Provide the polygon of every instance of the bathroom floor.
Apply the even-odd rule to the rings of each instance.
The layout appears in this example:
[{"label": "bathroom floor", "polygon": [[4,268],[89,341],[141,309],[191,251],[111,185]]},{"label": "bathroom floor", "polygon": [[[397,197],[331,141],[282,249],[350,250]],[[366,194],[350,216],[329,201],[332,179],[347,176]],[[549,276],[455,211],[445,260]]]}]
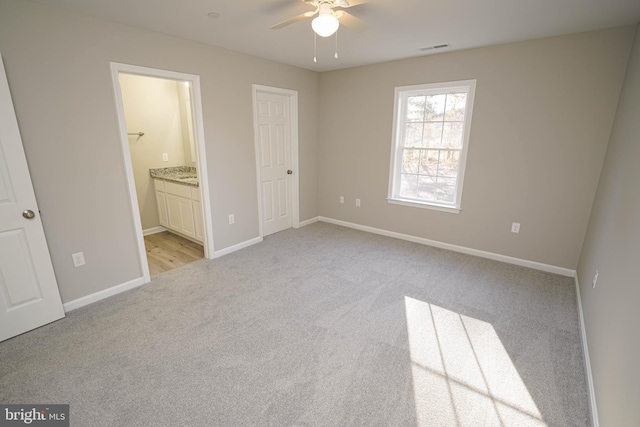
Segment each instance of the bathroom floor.
[{"label": "bathroom floor", "polygon": [[144,237],[150,273],[152,277],[165,272],[204,258],[204,247],[167,231],[164,232],[148,235]]}]

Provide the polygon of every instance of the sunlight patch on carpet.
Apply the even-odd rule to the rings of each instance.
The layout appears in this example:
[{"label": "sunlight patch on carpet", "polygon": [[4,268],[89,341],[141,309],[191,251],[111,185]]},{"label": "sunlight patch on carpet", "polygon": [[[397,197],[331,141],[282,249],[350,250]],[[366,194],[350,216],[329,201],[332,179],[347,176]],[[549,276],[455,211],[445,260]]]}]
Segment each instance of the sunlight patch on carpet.
[{"label": "sunlight patch on carpet", "polygon": [[405,296],[405,306],[411,361],[412,376],[417,420],[417,426],[516,426],[547,427],[538,408],[491,324],[418,300]]}]

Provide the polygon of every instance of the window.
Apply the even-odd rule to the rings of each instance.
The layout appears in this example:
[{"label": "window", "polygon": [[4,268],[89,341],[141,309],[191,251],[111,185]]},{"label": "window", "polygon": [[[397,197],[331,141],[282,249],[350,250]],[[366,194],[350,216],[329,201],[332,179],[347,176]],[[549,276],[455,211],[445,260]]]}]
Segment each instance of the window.
[{"label": "window", "polygon": [[459,213],[475,86],[475,80],[397,87],[395,91],[394,138],[392,148],[388,202],[455,212]]}]

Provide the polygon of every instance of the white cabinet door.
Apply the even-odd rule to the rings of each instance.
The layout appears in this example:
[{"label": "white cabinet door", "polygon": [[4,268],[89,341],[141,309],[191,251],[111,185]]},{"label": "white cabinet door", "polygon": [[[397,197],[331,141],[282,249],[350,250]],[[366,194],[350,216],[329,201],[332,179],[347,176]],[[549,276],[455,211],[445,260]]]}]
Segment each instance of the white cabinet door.
[{"label": "white cabinet door", "polygon": [[160,191],[156,191],[156,198],[158,210],[159,220],[160,225],[168,228],[169,226],[167,207],[166,197],[165,193]]},{"label": "white cabinet door", "polygon": [[167,204],[169,228],[190,237],[195,237],[195,231],[192,208],[190,199],[185,198],[171,194],[166,194],[166,200]]},{"label": "white cabinet door", "polygon": [[165,195],[168,214],[168,224],[169,228],[178,231],[182,228],[182,222],[180,206],[179,197],[172,195]]},{"label": "white cabinet door", "polygon": [[201,242],[204,240],[204,235],[203,218],[201,202],[194,200],[192,202],[193,209],[193,213],[195,229],[195,239]]},{"label": "white cabinet door", "polygon": [[7,339],[64,317],[64,313],[31,181],[3,64],[0,57],[0,342]]},{"label": "white cabinet door", "polygon": [[181,232],[186,235],[195,238],[195,226],[194,222],[193,213],[192,203],[191,199],[179,198],[182,222],[181,225]]},{"label": "white cabinet door", "polygon": [[159,221],[160,225],[167,228],[169,227],[167,207],[165,191],[164,181],[158,179],[154,179],[154,185],[156,197],[156,201],[158,210]]},{"label": "white cabinet door", "polygon": [[200,242],[204,242],[204,233],[203,216],[201,200],[199,187],[191,187],[191,197],[192,201],[193,213],[195,228],[195,239]]}]

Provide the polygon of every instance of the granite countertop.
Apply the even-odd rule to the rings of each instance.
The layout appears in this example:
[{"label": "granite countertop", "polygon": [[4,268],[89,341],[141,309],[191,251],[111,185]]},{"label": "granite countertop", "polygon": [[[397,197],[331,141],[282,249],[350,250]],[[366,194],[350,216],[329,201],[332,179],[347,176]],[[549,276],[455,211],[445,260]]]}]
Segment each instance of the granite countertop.
[{"label": "granite countertop", "polygon": [[198,187],[199,183],[195,167],[187,166],[178,166],[174,167],[149,169],[150,176],[155,179],[160,179],[166,181]]}]

